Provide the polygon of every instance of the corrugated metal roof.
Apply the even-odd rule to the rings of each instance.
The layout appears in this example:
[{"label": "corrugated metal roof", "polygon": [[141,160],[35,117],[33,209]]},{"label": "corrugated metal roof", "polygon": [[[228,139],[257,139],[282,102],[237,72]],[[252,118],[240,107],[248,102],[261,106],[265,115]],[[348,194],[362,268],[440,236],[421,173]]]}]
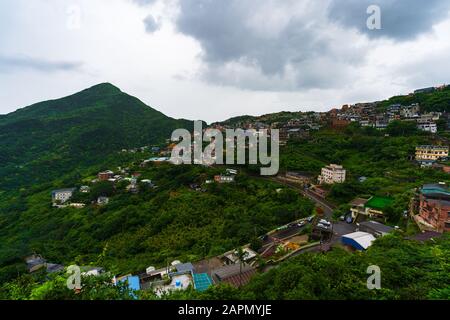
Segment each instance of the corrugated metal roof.
[{"label": "corrugated metal roof", "polygon": [[175,267],[177,271],[177,273],[182,273],[191,272],[195,269],[194,268],[192,264],[193,263],[182,263],[184,264],[179,264],[175,265]]},{"label": "corrugated metal roof", "polygon": [[368,233],[364,232],[355,232],[350,234],[344,235],[341,237],[344,239],[350,239],[359,244],[362,248],[366,249],[371,246],[372,242],[376,240],[374,236]]},{"label": "corrugated metal roof", "polygon": [[[215,270],[213,272],[220,280],[224,280],[230,277],[237,275],[239,275],[241,271],[240,264],[238,263],[239,264],[234,264],[225,266]],[[255,269],[251,266],[243,263],[242,268],[242,273]]]},{"label": "corrugated metal roof", "polygon": [[384,225],[384,224],[374,221],[365,221],[360,223],[360,226],[362,226],[370,228],[378,232],[387,233],[391,232],[393,229],[392,227]]}]

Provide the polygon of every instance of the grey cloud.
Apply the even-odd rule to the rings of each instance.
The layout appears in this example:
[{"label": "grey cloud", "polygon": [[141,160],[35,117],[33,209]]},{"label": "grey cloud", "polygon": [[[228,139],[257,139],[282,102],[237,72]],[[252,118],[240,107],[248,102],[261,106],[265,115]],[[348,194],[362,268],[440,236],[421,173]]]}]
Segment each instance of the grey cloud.
[{"label": "grey cloud", "polygon": [[4,56],[0,55],[0,70],[5,71],[17,69],[31,69],[42,72],[69,71],[78,70],[83,64],[79,62],[63,61],[52,61],[34,58],[26,56],[16,56],[18,57]]},{"label": "grey cloud", "polygon": [[448,59],[448,50],[443,50],[430,53],[424,57],[410,61],[398,66],[394,70],[395,74],[399,74],[402,75],[402,79],[406,84],[412,88],[418,88],[450,83],[450,62]]},{"label": "grey cloud", "polygon": [[145,26],[146,32],[151,33],[152,33],[160,29],[161,27],[161,23],[155,19],[156,18],[152,15],[148,15],[144,20],[144,24]]},{"label": "grey cloud", "polygon": [[215,0],[180,0],[180,13],[176,22],[179,31],[198,40],[203,49],[204,68],[200,75],[208,81],[253,90],[290,90],[333,87],[342,85],[345,80],[351,77],[352,68],[346,68],[349,64],[356,65],[364,60],[366,48],[356,46],[349,48],[342,43],[349,39],[341,39],[337,36],[330,37],[327,21],[322,19],[327,5],[310,0],[297,1],[291,0],[282,1],[266,0],[229,1]]},{"label": "grey cloud", "polygon": [[[331,0],[328,10],[328,15],[330,19],[343,25],[343,26],[355,28],[371,38],[378,37],[384,37],[402,41],[412,39],[419,35],[430,31],[435,24],[445,19],[448,15],[450,8],[450,1],[446,0],[410,0],[406,1],[396,0]],[[368,19],[367,8],[371,5],[378,5],[381,10],[381,30],[369,30],[366,25],[367,17]]]},{"label": "grey cloud", "polygon": [[151,5],[157,2],[159,0],[131,0],[134,2],[139,5],[143,6],[147,5]]}]

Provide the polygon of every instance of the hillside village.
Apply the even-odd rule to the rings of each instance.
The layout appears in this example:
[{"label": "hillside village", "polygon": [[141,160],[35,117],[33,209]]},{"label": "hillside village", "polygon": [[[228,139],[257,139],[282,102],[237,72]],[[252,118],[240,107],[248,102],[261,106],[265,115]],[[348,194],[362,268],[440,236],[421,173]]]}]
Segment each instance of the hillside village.
[{"label": "hillside village", "polygon": [[[257,272],[264,272],[283,261],[304,252],[327,252],[337,245],[352,251],[366,251],[376,239],[391,233],[406,233],[406,227],[388,224],[387,213],[395,202],[392,197],[374,194],[358,197],[346,203],[337,203],[329,197],[332,186],[346,183],[351,172],[341,163],[329,163],[317,174],[286,169],[269,179],[279,184],[278,192],[291,188],[315,203],[315,209],[309,216],[298,219],[275,229],[258,235],[257,241],[200,261],[172,261],[163,266],[150,266],[145,270],[127,275],[114,275],[112,282],[117,283],[126,281],[132,290],[149,290],[160,296],[175,290],[186,290],[190,285],[201,292],[215,284],[224,282],[236,287],[245,286]],[[339,132],[353,125],[383,132],[386,140],[390,138],[389,129],[400,123],[412,124],[416,129],[430,135],[435,145],[417,145],[414,153],[409,154],[409,159],[419,171],[430,169],[450,174],[449,139],[438,135],[438,131],[450,129],[450,112],[423,111],[420,104],[401,105],[397,103],[383,107],[378,103],[348,105],[322,113],[283,113],[253,118],[235,119],[220,123],[214,123],[209,127],[222,130],[233,128],[260,129],[280,129],[280,143],[285,149],[293,143],[314,139],[314,133],[325,128]],[[69,207],[82,209],[88,206],[107,206],[114,202],[115,194],[120,190],[131,195],[158,191],[158,183],[146,169],[162,166],[171,166],[169,157],[174,144],[169,141],[164,145],[152,146],[120,151],[140,154],[147,156],[138,163],[126,164],[117,168],[106,168],[94,177],[83,179],[79,186],[53,190],[51,194],[53,207],[57,210]],[[442,233],[450,231],[450,187],[443,181],[434,181],[415,187],[409,199],[409,204],[403,208],[403,219],[413,222],[417,231],[411,239],[425,240],[440,237]],[[189,182],[188,187],[193,192],[209,192],[210,186],[224,184],[234,185],[244,176],[254,176],[244,167],[207,166],[209,173]],[[25,259],[31,273],[43,267],[49,272],[61,272],[64,266],[47,262],[39,253]],[[102,266],[84,267],[84,275],[96,275],[105,271]],[[418,90],[412,95],[450,89],[449,85]],[[364,176],[357,176],[358,183],[364,183],[368,178]]]}]

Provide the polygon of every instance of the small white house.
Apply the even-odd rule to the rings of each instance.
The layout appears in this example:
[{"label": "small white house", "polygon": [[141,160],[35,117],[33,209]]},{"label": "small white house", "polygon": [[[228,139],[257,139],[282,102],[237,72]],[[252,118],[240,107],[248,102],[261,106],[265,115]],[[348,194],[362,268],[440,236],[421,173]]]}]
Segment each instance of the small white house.
[{"label": "small white house", "polygon": [[89,193],[90,191],[90,187],[88,186],[81,186],[80,188],[80,192],[83,193]]},{"label": "small white house", "polygon": [[108,197],[100,196],[102,197],[98,197],[97,202],[98,205],[107,205],[109,203],[109,199]]}]

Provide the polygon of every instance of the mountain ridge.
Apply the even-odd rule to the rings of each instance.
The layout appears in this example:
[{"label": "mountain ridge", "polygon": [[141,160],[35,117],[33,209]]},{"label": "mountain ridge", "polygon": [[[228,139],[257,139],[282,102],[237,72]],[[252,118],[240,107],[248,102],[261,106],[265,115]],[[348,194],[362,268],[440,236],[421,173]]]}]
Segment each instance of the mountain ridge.
[{"label": "mountain ridge", "polygon": [[[13,112],[0,119],[0,147],[2,151],[0,158],[2,165],[0,169],[0,188],[11,188],[31,184],[34,177],[51,176],[61,174],[61,166],[66,166],[68,170],[74,170],[80,165],[97,163],[109,155],[122,149],[162,143],[169,138],[173,130],[180,128],[192,128],[192,122],[184,119],[173,119],[145,104],[137,98],[125,93],[110,83],[102,83],[62,98],[40,102]],[[24,170],[18,170],[18,166]]]}]

